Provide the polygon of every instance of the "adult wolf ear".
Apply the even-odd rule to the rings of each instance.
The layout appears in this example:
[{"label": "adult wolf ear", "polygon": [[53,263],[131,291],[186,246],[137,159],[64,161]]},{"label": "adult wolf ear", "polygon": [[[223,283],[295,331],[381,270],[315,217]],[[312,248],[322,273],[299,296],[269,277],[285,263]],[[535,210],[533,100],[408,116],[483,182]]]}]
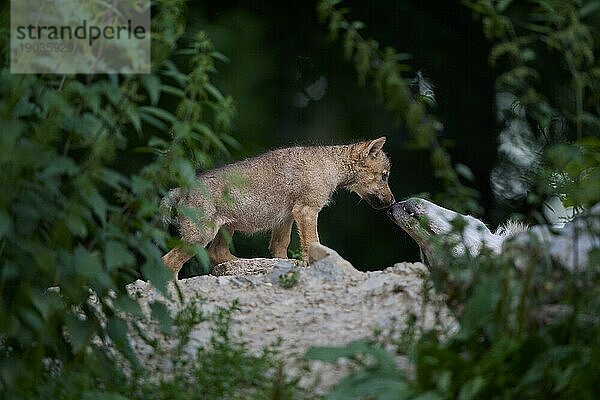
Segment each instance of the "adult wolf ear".
[{"label": "adult wolf ear", "polygon": [[379,152],[381,151],[384,144],[386,140],[386,137],[384,136],[369,142],[364,152],[365,155],[374,158],[376,158]]}]

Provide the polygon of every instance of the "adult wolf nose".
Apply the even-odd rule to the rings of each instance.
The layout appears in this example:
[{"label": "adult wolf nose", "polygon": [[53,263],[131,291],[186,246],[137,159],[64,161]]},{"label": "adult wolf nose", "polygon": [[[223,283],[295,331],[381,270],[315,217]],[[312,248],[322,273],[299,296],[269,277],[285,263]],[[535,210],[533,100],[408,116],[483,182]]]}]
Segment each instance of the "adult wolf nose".
[{"label": "adult wolf nose", "polygon": [[411,216],[415,216],[417,209],[417,202],[413,199],[407,199],[407,200],[396,202],[388,209],[388,215],[392,216],[399,213],[404,214]]},{"label": "adult wolf nose", "polygon": [[417,200],[413,198],[411,198],[402,202],[401,206],[404,213],[410,216],[414,216],[417,212]]},{"label": "adult wolf nose", "polygon": [[388,206],[387,213],[388,217],[390,217],[393,221],[395,217],[395,211],[400,204],[400,202],[393,202],[391,206],[389,208]]},{"label": "adult wolf nose", "polygon": [[394,201],[387,209],[386,211],[388,215],[392,215],[393,211],[393,207],[394,207],[396,203]]}]

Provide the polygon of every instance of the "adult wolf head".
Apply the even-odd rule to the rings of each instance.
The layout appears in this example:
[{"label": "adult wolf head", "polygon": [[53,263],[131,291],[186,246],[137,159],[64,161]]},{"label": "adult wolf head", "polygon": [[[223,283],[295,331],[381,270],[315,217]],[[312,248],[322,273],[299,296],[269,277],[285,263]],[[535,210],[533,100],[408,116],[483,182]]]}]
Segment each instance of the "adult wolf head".
[{"label": "adult wolf head", "polygon": [[389,209],[388,214],[392,220],[406,231],[417,243],[427,258],[431,261],[432,253],[432,247],[435,241],[452,245],[452,252],[458,256],[466,252],[477,256],[484,246],[497,254],[500,250],[504,239],[499,235],[493,234],[483,222],[471,216],[459,214],[423,199],[411,198],[404,201],[396,203]]},{"label": "adult wolf head", "polygon": [[381,137],[371,141],[362,142],[352,145],[351,154],[351,158],[349,168],[351,169],[353,178],[349,183],[345,185],[347,189],[356,193],[375,209],[382,209],[390,206],[395,202],[394,197],[388,185],[388,181],[390,170],[390,160],[382,149],[387,138]]}]

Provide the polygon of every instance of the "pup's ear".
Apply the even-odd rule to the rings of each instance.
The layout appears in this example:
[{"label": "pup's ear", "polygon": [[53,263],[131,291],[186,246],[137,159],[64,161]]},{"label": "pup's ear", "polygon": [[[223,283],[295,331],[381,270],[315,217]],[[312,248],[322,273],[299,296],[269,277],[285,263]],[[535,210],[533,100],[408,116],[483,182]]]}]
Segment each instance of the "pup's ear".
[{"label": "pup's ear", "polygon": [[380,137],[380,138],[373,140],[369,142],[365,150],[365,155],[372,156],[374,159],[381,150],[386,140],[386,137]]}]

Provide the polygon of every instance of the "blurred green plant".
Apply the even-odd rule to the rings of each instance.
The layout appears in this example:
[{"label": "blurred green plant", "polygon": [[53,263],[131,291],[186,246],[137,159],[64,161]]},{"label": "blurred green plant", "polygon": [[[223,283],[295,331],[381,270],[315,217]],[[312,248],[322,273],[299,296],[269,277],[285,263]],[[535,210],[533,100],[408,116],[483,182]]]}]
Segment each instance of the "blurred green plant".
[{"label": "blurred green plant", "polygon": [[[139,305],[127,295],[125,285],[140,276],[149,280],[165,294],[169,275],[161,260],[162,250],[176,243],[159,223],[159,201],[166,188],[173,185],[188,187],[195,185],[195,169],[211,166],[215,155],[226,157],[228,148],[237,144],[226,132],[230,128],[235,109],[231,98],[222,94],[210,81],[216,62],[226,58],[215,50],[204,33],[185,32],[185,0],[162,0],[153,2],[153,74],[138,76],[61,76],[11,75],[5,63],[0,72],[0,161],[2,190],[0,197],[0,390],[4,398],[17,398],[34,391],[41,376],[48,373],[48,365],[59,365],[56,380],[75,372],[88,377],[75,383],[88,389],[116,384],[114,359],[108,352],[93,350],[97,343],[112,343],[128,360],[133,369],[141,367],[128,344],[125,314],[140,315]],[[151,307],[154,316],[168,326],[169,319],[163,305],[156,303]],[[8,37],[3,35],[2,54],[7,56]],[[97,303],[89,301],[93,292]],[[2,19],[7,24],[8,16],[5,12]]]},{"label": "blurred green plant", "polygon": [[[296,388],[297,379],[289,379],[280,369],[277,344],[265,347],[259,354],[253,354],[241,340],[236,338],[231,329],[232,315],[239,311],[239,306],[235,301],[227,307],[220,307],[211,312],[202,312],[200,299],[187,300],[174,317],[172,324],[160,326],[156,332],[138,331],[134,336],[148,345],[152,352],[142,367],[128,373],[123,369],[114,368],[109,370],[113,380],[97,388],[87,370],[64,370],[60,375],[44,374],[30,397],[40,399],[195,399],[296,399],[305,398],[304,393]],[[191,331],[199,324],[204,324],[212,333],[207,343],[192,352]]]},{"label": "blurred green plant", "polygon": [[[461,181],[460,176],[467,180],[472,180],[473,174],[467,166],[460,164],[453,166],[450,156],[439,140],[444,127],[432,112],[435,107],[435,97],[432,87],[419,73],[409,79],[406,75],[412,69],[407,62],[410,58],[409,54],[397,52],[393,47],[382,48],[376,40],[363,36],[360,31],[366,27],[362,21],[349,21],[346,16],[351,10],[339,7],[341,0],[320,0],[317,6],[317,12],[321,21],[328,26],[331,41],[342,36],[344,56],[355,64],[359,85],[364,85],[368,82],[373,85],[386,108],[395,115],[399,122],[404,122],[412,136],[411,148],[430,151],[432,165],[435,177],[441,181],[443,190],[436,194],[436,201],[449,207],[464,212],[478,213],[482,211],[478,203],[479,195],[477,191],[464,185]],[[410,86],[416,86],[415,94]]]},{"label": "blurred green plant", "polygon": [[[381,347],[373,343],[353,343],[341,348],[316,348],[308,353],[309,358],[330,362],[343,358],[353,361],[355,369],[328,394],[327,398],[411,399],[570,398],[594,399],[600,392],[600,319],[600,292],[600,252],[597,247],[589,253],[589,265],[576,271],[566,271],[551,263],[549,255],[521,249],[522,253],[497,255],[485,251],[477,256],[452,254],[453,244],[431,243],[438,248],[438,260],[429,265],[432,280],[437,290],[446,296],[447,304],[460,323],[457,333],[408,330],[395,351],[410,358],[411,365],[408,371],[399,370],[390,355],[383,355]],[[506,127],[514,120],[521,122],[512,126],[515,135],[524,139],[532,132],[538,142],[534,156],[539,158],[517,179],[528,181],[527,198],[538,209],[550,196],[558,196],[568,205],[587,208],[600,202],[599,90],[600,77],[597,59],[598,32],[592,22],[599,20],[600,1],[531,0],[527,2],[471,0],[463,2],[482,20],[484,33],[494,43],[489,59],[491,64],[503,70],[498,77],[496,90],[515,100],[504,110]],[[354,39],[361,24],[350,25],[343,17],[347,10],[331,12],[338,1],[321,1],[321,12],[328,18],[331,32],[345,31],[348,54],[354,55],[361,81],[381,65],[374,62],[372,54],[378,54],[376,43]],[[597,241],[600,236],[598,216],[588,216],[587,231],[574,234],[572,246],[577,249],[578,235],[589,234]],[[405,105],[410,97],[405,84],[399,91]],[[550,83],[552,90],[541,93],[541,82]],[[455,225],[458,235],[462,227]]]},{"label": "blurred green plant", "polygon": [[329,392],[326,398],[331,399],[351,399],[355,398],[378,399],[403,399],[412,392],[406,381],[406,374],[397,367],[396,362],[392,354],[382,348],[363,341],[354,341],[343,347],[314,347],[307,352],[306,357],[310,359],[333,363],[342,358],[348,360],[355,370],[340,380],[336,386]]},{"label": "blurred green plant", "polygon": [[521,118],[538,143],[538,148],[545,156],[521,172],[520,179],[526,181],[529,191],[528,201],[538,206],[552,196],[559,196],[568,205],[579,207],[588,207],[600,201],[600,194],[595,184],[600,176],[598,149],[600,134],[600,66],[597,59],[597,48],[600,36],[596,28],[600,20],[600,2],[575,0],[534,0],[526,2],[471,0],[463,1],[482,22],[485,35],[493,44],[489,57],[489,64],[501,70],[496,82],[497,93],[509,93],[515,98],[510,108],[504,111],[507,126],[513,120]]},{"label": "blurred green plant", "polygon": [[289,289],[297,285],[298,281],[298,273],[297,269],[293,269],[288,272],[279,276],[278,279],[279,285],[284,288]]},{"label": "blurred green plant", "polygon": [[[442,399],[449,398],[470,399],[573,398],[594,399],[600,389],[600,318],[600,267],[600,248],[591,251],[589,263],[576,271],[568,271],[551,263],[545,255],[527,248],[499,255],[487,250],[475,257],[467,253],[458,256],[453,250],[460,239],[453,243],[445,238],[434,238],[431,243],[436,249],[436,257],[430,265],[431,279],[437,291],[444,294],[447,305],[458,320],[458,331],[451,333],[434,330],[426,331],[411,329],[410,322],[399,339],[391,337],[383,342],[396,342],[395,355],[407,356],[411,360],[410,368],[400,369],[392,355],[375,342],[354,342],[342,347],[317,347],[306,353],[309,359],[333,363],[343,358],[351,362],[354,370],[339,382],[325,398],[334,399]],[[588,229],[577,234],[591,236],[600,241],[600,215],[588,215]],[[456,225],[460,237],[461,226]]]}]

